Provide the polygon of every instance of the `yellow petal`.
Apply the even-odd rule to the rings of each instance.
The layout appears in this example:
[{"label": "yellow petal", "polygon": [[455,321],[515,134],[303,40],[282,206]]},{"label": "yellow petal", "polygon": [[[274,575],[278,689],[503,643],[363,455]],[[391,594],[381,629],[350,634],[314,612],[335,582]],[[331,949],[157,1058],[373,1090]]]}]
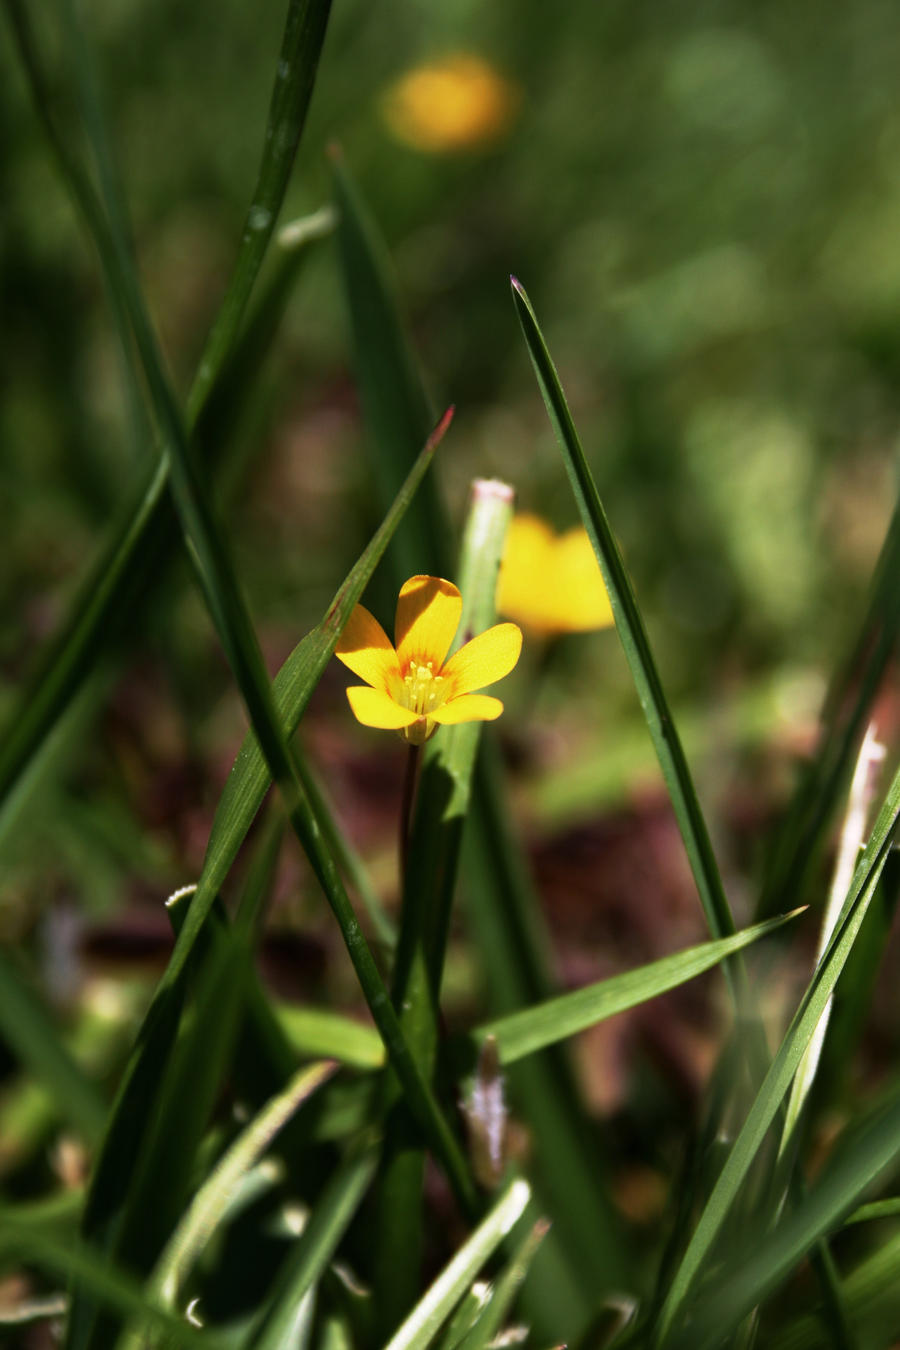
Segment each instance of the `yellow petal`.
[{"label": "yellow petal", "polygon": [[409,579],[402,587],[398,600],[395,625],[395,635],[397,654],[401,671],[412,658],[422,665],[431,660],[436,674],[441,666],[458,628],[463,603],[458,589],[448,581],[432,576],[418,575]]},{"label": "yellow petal", "polygon": [[504,705],[499,699],[484,694],[466,694],[440,706],[429,715],[429,719],[444,725],[448,725],[481,720],[495,720],[502,713]]},{"label": "yellow petal", "polygon": [[509,529],[498,583],[497,606],[501,613],[508,615],[536,633],[547,635],[608,627],[614,620],[600,570],[587,534],[581,526],[557,537],[540,518],[528,515],[514,517]]},{"label": "yellow petal", "polygon": [[398,673],[397,657],[393,647],[383,629],[371,613],[363,605],[356,605],[336,645],[335,654],[349,669],[376,689],[385,690],[389,687],[390,676]]},{"label": "yellow petal", "polygon": [[596,629],[610,626],[613,622],[612,610],[594,550],[586,531],[579,526],[561,536],[557,543],[557,565],[559,569],[559,583],[566,598],[562,613],[569,631]]},{"label": "yellow petal", "polygon": [[366,726],[382,729],[398,730],[410,726],[419,720],[416,713],[395,703],[385,691],[364,686],[350,686],[346,692],[351,708],[358,721]]},{"label": "yellow petal", "polygon": [[516,664],[521,650],[522,634],[518,626],[511,622],[497,625],[474,637],[453,656],[442,671],[444,678],[451,683],[448,699],[452,699],[495,682],[509,673]]},{"label": "yellow petal", "polygon": [[547,611],[560,593],[554,573],[556,539],[550,527],[538,517],[528,514],[514,516],[507,533],[497,589],[497,610],[533,629],[543,631],[547,626]]}]

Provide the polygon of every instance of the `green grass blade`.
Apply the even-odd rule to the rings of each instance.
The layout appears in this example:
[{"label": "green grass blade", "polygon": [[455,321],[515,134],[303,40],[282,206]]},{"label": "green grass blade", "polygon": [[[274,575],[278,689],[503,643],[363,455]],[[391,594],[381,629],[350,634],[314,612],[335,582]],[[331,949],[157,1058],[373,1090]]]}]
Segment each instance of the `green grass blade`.
[{"label": "green grass blade", "polygon": [[816,1184],[788,1216],[744,1253],[738,1268],[731,1271],[693,1308],[688,1342],[693,1349],[715,1344],[748,1310],[759,1303],[804,1259],[820,1236],[837,1228],[844,1216],[885,1172],[896,1171],[900,1152],[900,1094],[895,1092],[893,1101],[880,1107],[865,1127],[853,1126],[853,1139],[839,1147]]},{"label": "green grass blade", "polygon": [[38,995],[30,986],[10,955],[0,950],[0,1031],[6,1043],[29,1072],[49,1090],[64,1117],[92,1144],[98,1142],[103,1132],[107,1109],[101,1095],[64,1046],[58,1029],[53,1023]]},{"label": "green grass blade", "polygon": [[288,1339],[303,1301],[330,1263],[347,1227],[360,1206],[371,1181],[376,1157],[373,1149],[368,1148],[349,1160],[328,1182],[277,1281],[277,1291],[261,1326],[248,1342],[248,1350],[279,1350],[291,1343]]},{"label": "green grass blade", "polygon": [[485,1218],[460,1248],[386,1346],[384,1350],[422,1350],[429,1345],[476,1277],[479,1271],[520,1219],[530,1199],[530,1188],[524,1180],[519,1179],[512,1182]]},{"label": "green grass blade", "polygon": [[743,1180],[783,1100],[854,943],[887,857],[900,810],[900,771],[893,782],[854,875],[854,879],[831,940],[804,995],[707,1202],[663,1305],[657,1330],[658,1344],[663,1344],[685,1304],[689,1291],[708,1254]]},{"label": "green grass blade", "polygon": [[194,386],[188,398],[187,417],[190,423],[195,419],[231,350],[282,206],[311,99],[331,8],[331,0],[289,0],[281,50],[277,61],[256,185],[248,208],[238,254],[229,284],[203,353]]},{"label": "green grass blade", "polygon": [[471,1329],[459,1343],[460,1350],[485,1350],[502,1331],[504,1321],[523,1282],[527,1275],[532,1262],[549,1229],[549,1224],[544,1220],[539,1220],[526,1231],[517,1245],[512,1257],[498,1277],[491,1290],[490,1298]]},{"label": "green grass blade", "polygon": [[381,1038],[373,1028],[325,1009],[280,1004],[276,1010],[276,1016],[294,1050],[302,1056],[327,1056],[351,1067],[362,1069],[376,1069],[384,1065],[384,1047]]},{"label": "green grass blade", "polygon": [[554,365],[525,291],[517,280],[512,279],[513,299],[546,408],[564,456],[567,473],[585,527],[589,535],[604,578],[618,632],[660,764],[710,930],[716,939],[733,934],[735,927],[694,785],[671,714],[647,635],[624,563],[586,460]]},{"label": "green grass blade", "polygon": [[[281,1093],[271,1099],[234,1141],[198,1190],[166,1246],[147,1285],[148,1295],[163,1308],[177,1311],[181,1292],[195,1263],[226,1214],[241,1181],[269,1147],[274,1137],[300,1107],[334,1072],[336,1065],[327,1062],[309,1065],[296,1074]],[[120,1341],[121,1350],[138,1350],[146,1345],[142,1332],[126,1334]]]},{"label": "green grass blade", "polygon": [[692,979],[717,965],[733,953],[750,945],[802,912],[798,911],[743,930],[728,938],[709,941],[625,973],[555,997],[535,1006],[493,1020],[472,1032],[472,1040],[479,1045],[490,1035],[496,1039],[500,1063],[508,1065],[619,1013],[647,1001]]},{"label": "green grass blade", "polygon": [[[339,152],[332,155],[335,198],[339,214],[338,239],[342,275],[353,336],[356,376],[372,445],[374,469],[381,501],[391,501],[434,420],[434,413],[400,315],[388,254]],[[409,516],[393,542],[390,559],[397,589],[411,574],[428,573],[449,577],[454,564],[454,551],[445,514],[434,482],[426,484],[415,511]]]}]

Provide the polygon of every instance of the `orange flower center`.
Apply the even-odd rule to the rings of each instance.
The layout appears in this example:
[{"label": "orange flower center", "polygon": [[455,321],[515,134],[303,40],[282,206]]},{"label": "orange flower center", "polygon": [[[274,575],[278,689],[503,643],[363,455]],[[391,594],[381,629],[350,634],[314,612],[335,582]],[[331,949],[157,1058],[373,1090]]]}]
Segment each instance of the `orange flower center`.
[{"label": "orange flower center", "polygon": [[421,663],[412,659],[408,664],[394,700],[420,716],[427,715],[440,705],[444,700],[448,691],[445,679],[441,674],[435,674],[432,660]]}]

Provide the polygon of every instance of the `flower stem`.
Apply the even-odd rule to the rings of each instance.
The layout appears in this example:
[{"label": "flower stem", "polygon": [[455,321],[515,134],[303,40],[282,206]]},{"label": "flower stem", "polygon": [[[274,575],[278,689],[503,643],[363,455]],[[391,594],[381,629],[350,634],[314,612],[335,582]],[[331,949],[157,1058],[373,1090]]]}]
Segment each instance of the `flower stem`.
[{"label": "flower stem", "polygon": [[399,877],[401,894],[405,888],[410,843],[412,815],[419,775],[420,763],[420,745],[411,744],[408,751],[403,786],[400,815],[399,854]]}]

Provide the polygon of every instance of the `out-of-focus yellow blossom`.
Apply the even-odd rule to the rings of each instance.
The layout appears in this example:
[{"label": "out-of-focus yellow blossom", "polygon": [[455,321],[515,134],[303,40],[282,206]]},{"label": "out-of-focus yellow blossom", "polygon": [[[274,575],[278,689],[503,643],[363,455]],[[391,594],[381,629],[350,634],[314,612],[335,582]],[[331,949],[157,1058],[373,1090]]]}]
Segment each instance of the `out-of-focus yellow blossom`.
[{"label": "out-of-focus yellow blossom", "polygon": [[539,516],[520,514],[513,518],[508,531],[498,580],[497,601],[498,611],[513,618],[534,633],[544,636],[603,628],[614,623],[609,600],[590,540],[582,527],[576,527],[558,536]]},{"label": "out-of-focus yellow blossom", "polygon": [[521,630],[513,623],[499,624],[474,637],[447,660],[447,654],[458,629],[463,605],[459,590],[447,580],[419,574],[409,579],[400,590],[395,619],[396,649],[372,614],[360,604],[355,607],[334,651],[339,659],[370,686],[352,686],[346,690],[353,714],[365,726],[395,730],[409,743],[420,746],[439,726],[498,718],[504,705],[496,698],[473,692],[502,678],[512,670],[518,660],[522,641]]},{"label": "out-of-focus yellow blossom", "polygon": [[428,153],[441,153],[476,148],[499,140],[510,127],[520,101],[520,91],[478,56],[459,53],[413,69],[391,86],[384,98],[382,106],[385,119],[395,137],[413,148]]}]

